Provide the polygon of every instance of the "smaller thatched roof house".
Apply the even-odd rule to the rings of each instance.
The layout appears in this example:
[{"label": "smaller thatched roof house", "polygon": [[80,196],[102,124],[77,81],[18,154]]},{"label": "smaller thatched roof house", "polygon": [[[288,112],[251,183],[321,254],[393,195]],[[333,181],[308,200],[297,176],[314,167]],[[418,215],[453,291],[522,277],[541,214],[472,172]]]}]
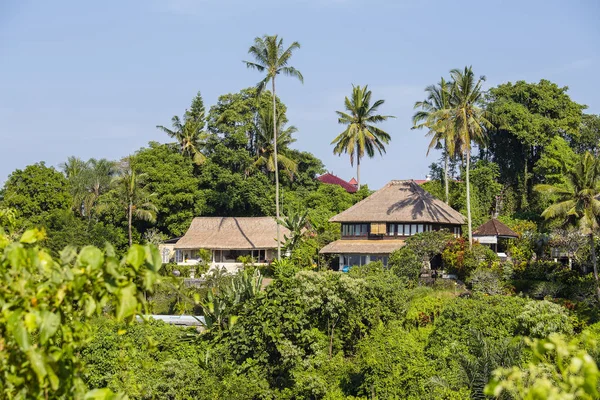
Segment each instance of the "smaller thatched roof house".
[{"label": "smaller thatched roof house", "polygon": [[[175,246],[177,252],[176,256],[178,263],[188,263],[187,259],[198,262],[198,251],[201,249],[210,250],[212,257],[211,263],[237,263],[239,256],[251,256],[256,260],[263,262],[274,258],[274,251],[277,247],[277,223],[274,217],[198,217],[193,219],[188,231],[178,241]],[[290,234],[289,230],[280,225],[280,239],[283,245],[284,236]]]},{"label": "smaller thatched roof house", "polygon": [[[497,219],[492,218],[477,228],[473,233],[473,237],[476,238],[494,237],[496,238],[518,238],[519,235]],[[483,243],[480,239],[480,243]]]},{"label": "smaller thatched roof house", "polygon": [[506,258],[506,243],[501,241],[500,239],[511,239],[518,238],[519,235],[497,219],[492,218],[477,228],[473,233],[473,238],[482,244],[487,245],[495,251],[500,256],[501,260]]},{"label": "smaller thatched roof house", "polygon": [[461,234],[461,227],[465,222],[465,218],[461,214],[427,192],[413,180],[394,180],[370,196],[330,219],[330,222],[341,222],[342,238],[325,246],[319,253],[324,254],[336,254],[340,256],[340,264],[344,266],[360,265],[377,260],[382,260],[386,265],[389,254],[403,246],[405,238],[420,233],[434,230],[447,229],[457,235]]}]

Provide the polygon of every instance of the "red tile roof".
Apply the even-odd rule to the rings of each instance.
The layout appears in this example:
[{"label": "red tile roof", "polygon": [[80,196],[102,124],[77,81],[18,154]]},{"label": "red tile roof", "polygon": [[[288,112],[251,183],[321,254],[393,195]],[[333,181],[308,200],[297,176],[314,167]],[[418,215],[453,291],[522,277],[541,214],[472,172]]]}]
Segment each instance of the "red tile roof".
[{"label": "red tile roof", "polygon": [[358,184],[357,180],[354,177],[348,182],[352,185],[356,185],[354,186],[358,185]]},{"label": "red tile roof", "polygon": [[357,187],[346,181],[330,173],[327,173],[323,175],[316,178],[316,179],[325,184],[331,184],[338,185],[345,189],[349,193],[354,193],[357,191]]}]

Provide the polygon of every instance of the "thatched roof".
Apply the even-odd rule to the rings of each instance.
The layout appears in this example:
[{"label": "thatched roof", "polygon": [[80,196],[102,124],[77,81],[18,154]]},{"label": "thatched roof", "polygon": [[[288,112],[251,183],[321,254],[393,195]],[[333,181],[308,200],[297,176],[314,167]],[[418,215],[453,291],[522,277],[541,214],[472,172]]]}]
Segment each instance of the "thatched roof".
[{"label": "thatched roof", "polygon": [[497,219],[493,218],[483,224],[479,227],[473,232],[473,236],[486,236],[509,237],[517,238],[519,235]]},{"label": "thatched roof", "polygon": [[443,202],[435,198],[412,180],[395,180],[388,183],[384,187],[348,209],[330,219],[330,222],[410,222],[464,225],[465,219],[461,214]]},{"label": "thatched roof", "polygon": [[327,245],[320,250],[320,254],[388,254],[400,248],[405,244],[404,240],[357,240],[341,239]]},{"label": "thatched roof", "polygon": [[[277,247],[276,234],[277,224],[275,218],[271,217],[196,217],[192,222],[187,232],[175,245],[175,249],[238,249],[242,250],[263,249],[272,249]],[[289,230],[281,226],[280,231],[282,244],[284,235],[290,235]]]}]

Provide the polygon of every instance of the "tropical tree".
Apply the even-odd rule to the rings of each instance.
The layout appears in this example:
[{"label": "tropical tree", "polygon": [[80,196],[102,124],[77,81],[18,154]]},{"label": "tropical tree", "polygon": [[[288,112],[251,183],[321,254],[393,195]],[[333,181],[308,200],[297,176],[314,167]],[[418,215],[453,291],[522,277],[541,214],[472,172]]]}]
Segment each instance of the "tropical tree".
[{"label": "tropical tree", "polygon": [[471,145],[473,141],[479,145],[484,145],[487,138],[487,129],[492,128],[493,115],[479,106],[483,99],[482,83],[486,80],[484,76],[476,80],[471,67],[465,67],[464,70],[455,69],[451,70],[452,86],[450,101],[451,106],[450,110],[437,113],[440,118],[447,113],[452,122],[454,134],[460,150],[466,160],[465,170],[466,182],[466,199],[469,243],[469,248],[472,248],[472,224],[470,190],[470,177]]},{"label": "tropical tree", "polygon": [[360,189],[360,161],[365,153],[372,158],[377,150],[380,155],[386,152],[385,145],[389,143],[390,135],[374,125],[394,117],[394,116],[376,114],[377,109],[384,104],[385,100],[377,100],[371,106],[371,99],[372,93],[368,88],[368,84],[363,87],[353,85],[351,98],[345,97],[345,107],[347,112],[336,111],[339,123],[348,127],[330,143],[335,145],[333,153],[339,155],[343,153],[349,154],[351,165],[354,165],[354,160],[356,157],[358,186]]},{"label": "tropical tree", "polygon": [[[258,94],[259,96],[270,81],[271,82],[273,111],[273,152],[276,192],[275,196],[276,206],[276,218],[280,219],[279,194],[278,153],[277,146],[278,142],[277,137],[276,81],[276,76],[282,74],[294,77],[303,82],[303,77],[301,73],[293,67],[288,65],[293,51],[300,48],[299,42],[294,42],[284,51],[283,40],[276,35],[271,36],[265,35],[261,38],[259,37],[255,38],[254,45],[249,48],[248,52],[255,60],[255,62],[245,61],[244,62],[248,68],[255,69],[261,72],[266,72],[265,78],[257,84]],[[277,253],[278,261],[281,257],[280,227],[277,224]]]},{"label": "tropical tree", "polygon": [[182,119],[175,115],[171,120],[172,124],[172,130],[161,125],[157,125],[157,128],[163,131],[171,137],[176,139],[180,147],[180,152],[185,156],[190,157],[196,165],[200,165],[206,160],[206,156],[201,152],[205,145],[206,135],[204,129],[206,124],[205,109],[200,92],[198,93],[192,102],[190,110],[186,110]]},{"label": "tropical tree", "polygon": [[600,287],[598,280],[597,262],[595,240],[595,233],[599,230],[600,212],[600,161],[589,151],[582,155],[574,167],[566,172],[566,181],[564,185],[552,185],[542,184],[534,186],[537,191],[553,194],[557,196],[557,202],[545,209],[541,216],[547,219],[562,219],[563,225],[577,226],[581,233],[588,236],[590,242],[593,270],[597,288],[597,295],[600,302]]},{"label": "tropical tree", "polygon": [[413,129],[420,129],[424,127],[429,129],[427,136],[431,136],[431,140],[427,152],[428,156],[430,149],[442,147],[444,152],[444,170],[445,192],[445,202],[449,205],[449,189],[448,172],[449,158],[455,154],[455,138],[452,120],[450,117],[450,109],[451,85],[442,77],[440,81],[437,85],[431,85],[425,88],[427,95],[425,100],[415,102],[414,108],[419,110],[413,116]]},{"label": "tropical tree", "polygon": [[135,156],[129,156],[122,161],[120,170],[118,175],[114,182],[118,197],[122,206],[126,208],[127,221],[128,225],[128,233],[129,245],[132,246],[132,223],[134,218],[155,223],[157,208],[152,202],[154,196],[155,198],[155,193],[149,193],[146,187],[146,174],[137,172]]},{"label": "tropical tree", "polygon": [[[283,114],[277,115],[276,119],[277,127],[273,129],[272,109],[264,109],[259,112],[256,128],[256,150],[257,158],[254,165],[260,168],[264,167],[269,172],[275,172],[275,148],[278,148],[277,161],[279,167],[283,167],[291,177],[297,171],[297,163],[285,154],[289,145],[296,141],[291,135],[298,130],[293,126],[285,127],[286,119]],[[277,143],[274,142],[274,132],[277,132],[276,137]]]},{"label": "tropical tree", "polygon": [[309,226],[308,209],[303,212],[292,212],[282,218],[283,219],[278,220],[278,224],[286,228],[290,231],[290,236],[284,235],[285,245],[286,251],[292,252],[305,236],[306,231]]}]

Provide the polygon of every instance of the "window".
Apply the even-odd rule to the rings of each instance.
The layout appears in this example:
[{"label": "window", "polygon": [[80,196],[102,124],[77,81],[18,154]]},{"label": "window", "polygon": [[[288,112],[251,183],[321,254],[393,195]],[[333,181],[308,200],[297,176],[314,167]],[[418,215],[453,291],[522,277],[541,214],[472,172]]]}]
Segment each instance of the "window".
[{"label": "window", "polygon": [[424,225],[422,224],[418,224],[417,227],[417,233],[421,233],[424,232]]},{"label": "window", "polygon": [[394,236],[396,229],[395,230],[396,226],[395,224],[388,224],[388,236]]},{"label": "window", "polygon": [[162,251],[162,262],[165,263],[169,263],[170,259],[170,249],[169,249],[165,247]]},{"label": "window", "polygon": [[366,224],[342,224],[342,236],[367,236],[368,234],[368,225]]},{"label": "window", "polygon": [[178,249],[176,251],[176,262],[179,263],[183,262],[183,251]]},{"label": "window", "polygon": [[459,237],[461,233],[461,228],[459,227],[453,227],[453,232],[455,236],[455,237]]}]

